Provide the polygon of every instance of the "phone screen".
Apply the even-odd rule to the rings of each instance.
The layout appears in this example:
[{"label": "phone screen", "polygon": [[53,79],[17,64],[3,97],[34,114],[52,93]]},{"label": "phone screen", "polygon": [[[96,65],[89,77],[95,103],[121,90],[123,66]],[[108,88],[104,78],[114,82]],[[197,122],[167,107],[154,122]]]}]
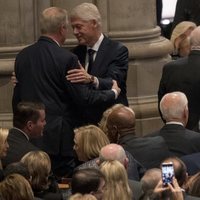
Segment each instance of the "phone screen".
[{"label": "phone screen", "polygon": [[174,170],[173,163],[171,162],[169,163],[162,163],[162,176],[163,186],[167,186],[168,183],[172,184],[172,180],[174,175]]}]

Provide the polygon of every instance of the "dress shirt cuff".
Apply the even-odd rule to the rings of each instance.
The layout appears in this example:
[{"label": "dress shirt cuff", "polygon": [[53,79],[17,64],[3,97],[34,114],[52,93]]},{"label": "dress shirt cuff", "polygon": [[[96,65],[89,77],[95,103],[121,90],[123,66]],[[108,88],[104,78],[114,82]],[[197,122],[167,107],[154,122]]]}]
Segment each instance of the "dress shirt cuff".
[{"label": "dress shirt cuff", "polygon": [[93,84],[97,90],[99,87],[99,82],[98,78],[94,76],[94,80]]},{"label": "dress shirt cuff", "polygon": [[115,94],[115,99],[117,99],[119,94],[118,93],[116,89],[111,89]]}]

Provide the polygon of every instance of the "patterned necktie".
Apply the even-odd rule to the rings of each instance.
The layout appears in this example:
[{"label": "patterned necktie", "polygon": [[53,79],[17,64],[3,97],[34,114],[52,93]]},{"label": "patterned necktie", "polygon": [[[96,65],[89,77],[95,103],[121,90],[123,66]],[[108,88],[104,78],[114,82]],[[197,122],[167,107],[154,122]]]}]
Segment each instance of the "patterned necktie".
[{"label": "patterned necktie", "polygon": [[88,65],[88,70],[87,70],[89,74],[91,72],[92,66],[94,60],[93,57],[95,52],[96,51],[92,49],[88,49],[88,62],[89,60]]}]

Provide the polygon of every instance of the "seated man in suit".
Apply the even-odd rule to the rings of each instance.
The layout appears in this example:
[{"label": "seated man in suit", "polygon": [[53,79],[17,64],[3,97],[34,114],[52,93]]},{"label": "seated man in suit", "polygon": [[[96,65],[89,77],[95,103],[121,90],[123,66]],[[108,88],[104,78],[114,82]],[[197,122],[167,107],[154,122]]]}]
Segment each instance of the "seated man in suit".
[{"label": "seated man in suit", "polygon": [[[128,102],[126,94],[126,83],[128,67],[128,49],[121,42],[114,41],[103,35],[102,30],[102,21],[101,16],[98,9],[94,4],[90,3],[82,3],[74,8],[71,12],[69,19],[71,23],[74,34],[78,41],[79,45],[75,48],[73,52],[77,55],[79,60],[81,64],[80,69],[75,69],[68,71],[67,79],[72,82],[79,83],[90,83],[92,87],[102,90],[103,89],[110,89],[112,86],[112,80],[116,80],[118,85],[121,89],[121,92],[118,98],[116,103],[121,103],[128,106]],[[79,120],[83,124],[96,124],[100,121],[102,114],[112,104],[105,104],[97,107],[95,106],[87,106],[83,111],[82,119]],[[91,57],[89,53],[86,52],[91,49],[94,53]]]},{"label": "seated man in suit", "polygon": [[161,99],[165,94],[170,92],[179,91],[183,92],[186,96],[188,100],[189,115],[188,120],[186,127],[191,130],[199,131],[200,109],[200,86],[199,82],[200,78],[200,70],[199,66],[200,60],[200,26],[199,26],[193,30],[190,35],[190,40],[191,50],[188,56],[168,63],[163,67],[163,70],[158,91],[158,102],[160,103]]},{"label": "seated man in suit", "polygon": [[187,167],[187,171],[189,176],[193,175],[200,171],[200,152],[196,153],[195,153],[183,156],[182,158],[181,156],[181,160],[184,162]]},{"label": "seated man in suit", "polygon": [[164,95],[160,102],[160,108],[163,118],[166,120],[166,124],[159,130],[149,135],[154,136],[162,136],[167,144],[169,149],[172,154],[177,156],[178,157],[200,151],[200,133],[189,130],[184,127],[186,126],[188,119],[188,103],[187,98],[185,94],[181,92],[171,92],[173,93],[168,93]]},{"label": "seated man in suit", "polygon": [[107,124],[108,136],[111,142],[118,143],[118,144],[123,146],[124,149],[132,154],[134,158],[140,162],[145,168],[150,169],[148,168],[158,167],[163,159],[169,156],[170,152],[169,154],[168,148],[163,138],[159,136],[154,138],[150,137],[146,137],[144,138],[136,136],[135,129],[135,115],[132,109],[128,107],[124,106],[120,107],[118,107],[112,110],[108,117],[107,122]]},{"label": "seated man in suit", "polygon": [[45,107],[44,105],[40,103],[26,102],[22,102],[17,105],[16,110],[14,113],[13,119],[13,123],[14,127],[9,130],[9,134],[7,140],[9,145],[9,149],[8,150],[7,155],[2,161],[4,167],[11,163],[19,161],[26,153],[31,151],[38,150],[38,148],[33,145],[29,140],[33,138],[36,138],[42,136],[45,124],[46,124],[45,115]]}]

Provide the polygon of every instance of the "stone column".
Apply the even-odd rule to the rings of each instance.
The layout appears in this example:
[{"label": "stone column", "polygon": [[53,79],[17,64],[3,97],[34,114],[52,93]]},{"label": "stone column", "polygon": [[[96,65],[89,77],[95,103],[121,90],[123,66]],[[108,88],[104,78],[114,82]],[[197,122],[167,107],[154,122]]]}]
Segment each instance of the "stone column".
[{"label": "stone column", "polygon": [[10,82],[10,78],[14,67],[14,61],[17,54],[22,49],[26,46],[34,42],[38,37],[38,13],[46,7],[50,6],[50,1],[48,0],[37,1],[29,0],[5,0],[7,1],[0,0],[0,62],[0,127],[12,127],[12,105],[11,107],[12,100],[13,86]]}]

